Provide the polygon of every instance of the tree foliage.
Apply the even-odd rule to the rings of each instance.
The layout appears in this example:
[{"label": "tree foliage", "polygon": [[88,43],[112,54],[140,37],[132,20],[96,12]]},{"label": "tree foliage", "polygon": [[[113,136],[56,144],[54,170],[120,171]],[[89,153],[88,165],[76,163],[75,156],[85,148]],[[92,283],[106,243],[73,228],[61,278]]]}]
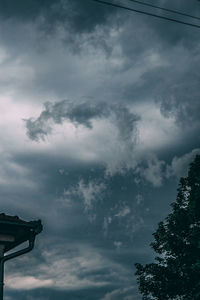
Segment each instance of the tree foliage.
[{"label": "tree foliage", "polygon": [[164,222],[158,223],[158,228],[154,234],[154,242],[151,243],[151,246],[158,255],[153,263],[144,265],[136,264],[136,272],[139,289],[143,296],[143,300],[163,300],[167,299],[174,300],[200,300],[200,156],[198,154],[190,166],[187,178],[181,178],[178,188],[177,198],[175,202],[171,204],[172,208],[172,212],[167,217]]}]

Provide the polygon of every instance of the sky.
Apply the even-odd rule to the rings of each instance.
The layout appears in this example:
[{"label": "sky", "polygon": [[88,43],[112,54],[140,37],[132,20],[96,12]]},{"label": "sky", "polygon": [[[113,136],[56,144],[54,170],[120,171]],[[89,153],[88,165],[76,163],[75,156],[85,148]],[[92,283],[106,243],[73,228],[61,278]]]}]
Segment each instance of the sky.
[{"label": "sky", "polygon": [[[16,215],[27,221],[41,219],[45,229],[37,237],[34,250],[28,254],[7,262],[5,268],[5,300],[55,299],[84,300],[141,300],[135,277],[135,263],[147,264],[153,261],[154,255],[149,245],[159,222],[165,218],[170,211],[170,205],[176,198],[176,191],[180,177],[187,175],[188,165],[200,151],[199,87],[200,79],[200,29],[100,4],[90,0],[28,0],[14,1],[0,1],[0,156],[0,191],[1,211],[9,215]],[[154,4],[200,17],[200,5],[198,1],[178,0],[148,0],[149,4]],[[154,10],[126,0],[114,2],[121,4],[200,25],[199,21]]]}]

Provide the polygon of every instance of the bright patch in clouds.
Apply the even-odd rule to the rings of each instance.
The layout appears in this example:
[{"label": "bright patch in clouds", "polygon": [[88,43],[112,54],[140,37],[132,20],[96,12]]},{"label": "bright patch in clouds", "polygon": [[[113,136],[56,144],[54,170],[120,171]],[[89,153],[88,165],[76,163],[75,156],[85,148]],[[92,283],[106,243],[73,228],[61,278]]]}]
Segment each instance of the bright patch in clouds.
[{"label": "bright patch in clouds", "polygon": [[140,146],[144,151],[148,150],[153,151],[157,151],[163,148],[171,143],[178,143],[180,135],[180,128],[177,127],[173,118],[166,118],[161,114],[160,109],[155,103],[151,102],[150,103],[146,103],[138,106],[136,110],[141,116],[141,120],[138,124]]},{"label": "bright patch in clouds", "polygon": [[23,276],[17,275],[19,276],[14,275],[16,276],[12,276],[8,277],[5,283],[7,287],[12,289],[27,290],[44,287],[47,287],[52,286],[53,282],[51,279],[49,279],[45,280],[36,278],[32,276]]}]

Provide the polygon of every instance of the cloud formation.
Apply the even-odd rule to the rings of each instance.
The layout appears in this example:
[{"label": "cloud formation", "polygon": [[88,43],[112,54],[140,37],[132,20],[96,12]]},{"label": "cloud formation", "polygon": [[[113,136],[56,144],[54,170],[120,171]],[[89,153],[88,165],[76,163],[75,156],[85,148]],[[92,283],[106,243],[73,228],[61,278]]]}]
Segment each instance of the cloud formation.
[{"label": "cloud formation", "polygon": [[176,176],[178,180],[181,177],[186,177],[188,172],[189,164],[192,162],[196,155],[200,153],[200,149],[193,149],[192,151],[183,155],[179,157],[175,156],[172,160],[172,161],[170,165],[167,165],[166,174],[167,177],[174,176]]},{"label": "cloud formation", "polygon": [[128,169],[134,167],[137,160],[134,153],[134,150],[138,142],[138,132],[137,125],[140,118],[137,114],[133,113],[131,109],[121,104],[112,104],[84,102],[78,103],[72,103],[66,100],[62,100],[53,104],[49,103],[45,103],[45,110],[42,111],[39,117],[35,119],[31,118],[25,120],[25,124],[27,129],[27,134],[30,139],[34,141],[42,140],[45,146],[45,138],[53,133],[56,126],[61,124],[63,127],[63,133],[67,139],[71,137],[72,131],[70,128],[65,132],[65,124],[71,125],[75,129],[77,128],[80,137],[78,140],[74,129],[72,145],[69,145],[67,152],[76,142],[77,144],[71,155],[73,156],[78,150],[79,157],[83,157],[84,151],[86,151],[88,157],[94,157],[97,163],[103,164],[107,170],[107,174],[112,174],[116,172],[123,172],[123,169]]},{"label": "cloud formation", "polygon": [[[39,263],[37,258],[30,257],[28,265],[32,266],[31,273],[28,266],[23,268],[23,272],[15,270],[13,274],[8,275],[6,282],[8,288],[18,290],[29,290],[36,289],[41,287],[45,288],[46,287],[53,289],[70,290],[75,290],[87,288],[96,288],[111,285],[113,280],[121,283],[125,280],[125,276],[129,275],[128,271],[117,263],[108,258],[103,257],[99,250],[86,245],[75,244],[66,245],[66,242],[63,246],[59,245],[59,247],[54,245],[53,249],[47,249],[41,253],[43,260]],[[22,262],[26,261],[26,258],[21,258]],[[34,262],[33,266],[29,264]],[[121,274],[119,277],[119,269]],[[34,276],[28,274],[34,274]]]},{"label": "cloud formation", "polygon": [[96,210],[97,202],[102,201],[103,195],[103,194],[106,188],[106,184],[104,182],[100,182],[96,180],[91,180],[87,183],[82,180],[84,179],[80,179],[76,186],[72,187],[69,189],[64,191],[63,196],[63,202],[67,204],[68,205],[73,205],[73,201],[76,201],[75,198],[79,198],[82,202],[84,207],[84,211],[87,215],[90,222],[92,223],[95,221],[97,212]]},{"label": "cloud formation", "polygon": [[0,3],[0,17],[6,20],[10,18],[18,21],[19,22],[24,22],[36,21],[40,20],[42,26],[41,29],[48,31],[53,31],[53,27],[54,28],[61,26],[67,27],[75,33],[88,32],[93,30],[95,26],[102,25],[106,22],[108,17],[114,14],[114,10],[108,10],[103,6],[99,6],[97,11],[95,4],[88,1],[83,3],[81,0],[77,0],[72,2],[68,0],[65,1],[61,0],[56,1],[50,0],[46,0],[42,1],[38,0],[34,1],[28,0],[27,1],[23,0],[17,5],[10,0]]},{"label": "cloud formation", "polygon": [[[7,214],[17,214],[27,220],[40,217],[44,224],[44,231],[38,239],[33,252],[19,260],[11,262],[6,275],[8,282],[6,293],[9,300],[49,299],[92,300],[106,299],[141,300],[134,288],[134,262],[146,263],[151,260],[151,252],[147,246],[151,240],[156,224],[168,214],[170,203],[176,198],[177,178],[185,176],[188,164],[199,150],[199,53],[200,45],[199,30],[101,5],[89,0],[41,1],[22,0],[18,3],[8,0],[0,2],[0,106],[1,114],[0,149],[1,157],[0,186],[1,206]],[[167,1],[158,0],[158,4],[200,16],[199,1]],[[51,100],[41,108],[46,99]]]},{"label": "cloud formation", "polygon": [[144,178],[154,186],[157,187],[161,186],[163,182],[165,162],[160,160],[154,155],[150,155],[147,159],[147,167],[143,169],[143,167],[140,172],[140,173],[143,178]]},{"label": "cloud formation", "polygon": [[52,126],[48,123],[51,121],[56,124],[61,124],[67,120],[74,124],[76,127],[81,125],[87,127],[88,129],[92,129],[92,120],[100,118],[107,118],[112,117],[113,120],[118,127],[121,138],[127,141],[129,139],[130,139],[136,128],[136,122],[140,119],[137,115],[132,113],[125,107],[121,105],[108,105],[104,103],[99,103],[95,104],[84,102],[86,103],[82,103],[76,104],[66,100],[64,100],[53,104],[49,102],[44,103],[45,109],[36,120],[31,118],[26,120],[25,121],[28,135],[30,139],[37,141],[41,138],[42,139],[52,131]]},{"label": "cloud formation", "polygon": [[130,300],[134,300],[138,299],[137,291],[136,287],[129,287],[125,288],[117,289],[113,291],[106,294],[101,300]]},{"label": "cloud formation", "polygon": [[52,132],[52,126],[48,123],[51,121],[56,124],[61,124],[67,120],[72,122],[76,126],[82,125],[90,129],[92,128],[92,122],[91,124],[92,119],[105,117],[108,113],[107,108],[104,104],[96,105],[85,103],[78,104],[74,104],[66,100],[64,100],[53,104],[47,101],[44,105],[45,109],[36,120],[31,118],[24,121],[26,122],[27,133],[30,139],[37,141],[41,138],[44,140],[45,136]]}]

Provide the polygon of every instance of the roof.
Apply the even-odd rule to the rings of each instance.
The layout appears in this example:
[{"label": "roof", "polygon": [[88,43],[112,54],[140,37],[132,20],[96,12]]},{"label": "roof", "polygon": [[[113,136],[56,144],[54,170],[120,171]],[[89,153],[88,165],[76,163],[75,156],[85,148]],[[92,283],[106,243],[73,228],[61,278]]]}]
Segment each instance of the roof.
[{"label": "roof", "polygon": [[14,236],[14,240],[12,240],[8,238],[6,242],[1,242],[0,240],[0,244],[4,244],[5,248],[4,252],[6,252],[19,245],[26,241],[30,240],[33,236],[34,237],[41,232],[43,228],[41,222],[41,220],[34,221],[30,221],[28,222],[21,219],[17,216],[10,216],[3,213],[1,213],[0,216],[0,235],[5,236]]}]

